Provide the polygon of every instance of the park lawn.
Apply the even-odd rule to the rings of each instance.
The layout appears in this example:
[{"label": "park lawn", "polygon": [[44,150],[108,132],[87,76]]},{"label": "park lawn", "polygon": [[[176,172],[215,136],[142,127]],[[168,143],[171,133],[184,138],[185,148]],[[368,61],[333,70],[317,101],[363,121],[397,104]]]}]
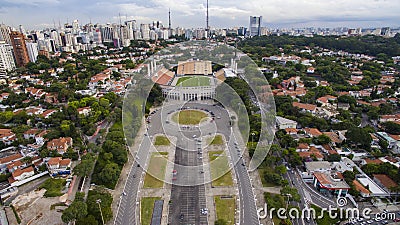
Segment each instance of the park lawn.
[{"label": "park lawn", "polygon": [[177,86],[188,87],[208,86],[210,86],[210,78],[203,76],[185,76],[187,77],[182,77],[178,79],[177,84]]},{"label": "park lawn", "polygon": [[221,145],[223,144],[223,140],[222,135],[218,135],[214,136],[215,137],[209,139],[209,141],[210,145]]},{"label": "park lawn", "polygon": [[61,179],[49,178],[44,183],[40,185],[40,188],[42,188],[46,189],[46,191],[44,195],[46,197],[55,197],[63,195],[63,193],[61,192],[64,188],[66,183],[66,180],[65,179]]},{"label": "park lawn", "polygon": [[154,145],[157,146],[166,146],[170,145],[170,140],[165,136],[156,136],[155,139]]},{"label": "park lawn", "polygon": [[184,125],[195,125],[199,124],[202,120],[208,117],[209,116],[205,113],[201,111],[197,110],[184,110],[177,112],[172,116],[172,120],[177,123]]},{"label": "park lawn", "polygon": [[165,173],[168,157],[168,153],[166,152],[153,152],[151,156],[150,162],[148,168],[144,181],[144,188],[162,188],[164,184]]},{"label": "park lawn", "polygon": [[154,201],[162,199],[159,197],[143,197],[141,200],[141,216],[140,221],[141,219],[141,224],[151,224],[152,215],[154,206]]},{"label": "park lawn", "polygon": [[230,196],[233,198],[220,198],[223,196],[215,196],[214,199],[216,210],[216,214],[217,220],[220,219],[222,219],[226,221],[227,223],[227,225],[234,225],[235,223],[235,211],[236,207],[235,205],[236,203],[235,198],[234,196]]},{"label": "park lawn", "polygon": [[228,160],[228,158],[224,152],[225,151],[212,151],[208,153],[209,155],[210,166],[212,181],[212,186],[232,186],[233,184],[232,176],[231,171],[229,167]]}]

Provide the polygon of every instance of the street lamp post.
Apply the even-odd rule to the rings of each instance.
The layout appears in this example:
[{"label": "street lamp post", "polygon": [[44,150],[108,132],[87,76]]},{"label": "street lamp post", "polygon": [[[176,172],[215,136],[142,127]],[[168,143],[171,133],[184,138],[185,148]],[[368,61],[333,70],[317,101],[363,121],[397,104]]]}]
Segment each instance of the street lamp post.
[{"label": "street lamp post", "polygon": [[252,141],[252,148],[253,146],[253,141],[254,143],[253,139],[255,135],[255,133],[253,132],[251,133]]},{"label": "street lamp post", "polygon": [[285,194],[285,196],[289,197],[288,198],[286,206],[286,213],[287,211],[288,206],[291,196],[292,198],[292,195],[288,193],[289,194]]},{"label": "street lamp post", "polygon": [[102,224],[104,225],[104,220],[101,207],[100,202],[101,204],[101,199],[97,199],[96,202],[99,206],[100,211],[102,220]]}]

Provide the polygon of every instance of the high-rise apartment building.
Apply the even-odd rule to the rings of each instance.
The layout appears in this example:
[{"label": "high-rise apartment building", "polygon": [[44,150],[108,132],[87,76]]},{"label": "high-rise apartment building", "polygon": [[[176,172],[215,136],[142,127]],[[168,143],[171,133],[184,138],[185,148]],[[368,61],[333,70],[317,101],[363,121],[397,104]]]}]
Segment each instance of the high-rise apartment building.
[{"label": "high-rise apartment building", "polygon": [[30,42],[26,42],[26,45],[28,53],[29,58],[31,62],[36,62],[38,54],[38,44],[36,43]]},{"label": "high-rise apartment building", "polygon": [[149,24],[141,24],[140,27],[141,34],[141,38],[144,40],[149,40],[150,38],[150,29]]},{"label": "high-rise apartment building", "polygon": [[135,34],[137,31],[136,24],[136,20],[132,20],[130,21],[126,21],[125,23],[127,30],[127,37],[129,40],[133,40],[137,38],[135,38]]},{"label": "high-rise apartment building", "polygon": [[0,41],[0,76],[6,76],[8,72],[13,70],[16,68],[13,55],[13,50],[11,45],[6,43],[5,41]]},{"label": "high-rise apartment building", "polygon": [[5,41],[6,43],[11,45],[12,43],[11,44],[10,34],[11,30],[10,27],[9,27],[4,24],[0,24],[0,41]]},{"label": "high-rise apartment building", "polygon": [[113,28],[112,26],[107,24],[107,25],[100,27],[101,33],[101,37],[103,42],[112,42],[114,38],[113,34],[114,34]]},{"label": "high-rise apartment building", "polygon": [[17,66],[25,66],[28,62],[29,64],[29,57],[27,48],[25,42],[25,38],[23,34],[19,32],[15,31],[12,31],[10,35],[11,40],[14,52],[14,55]]},{"label": "high-rise apartment building", "polygon": [[261,30],[262,16],[258,17],[254,16],[250,16],[250,24],[248,32],[248,36],[252,36],[250,37],[256,36],[260,36],[261,34]]}]

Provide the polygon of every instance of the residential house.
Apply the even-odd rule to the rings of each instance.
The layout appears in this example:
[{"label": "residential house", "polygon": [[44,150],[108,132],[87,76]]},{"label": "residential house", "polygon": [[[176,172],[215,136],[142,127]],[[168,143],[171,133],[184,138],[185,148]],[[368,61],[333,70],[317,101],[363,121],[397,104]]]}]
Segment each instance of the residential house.
[{"label": "residential house", "polygon": [[42,114],[41,112],[41,116],[47,119],[52,115],[57,112],[57,110],[49,109],[50,110],[45,110]]},{"label": "residential house", "polygon": [[0,142],[1,140],[4,144],[9,145],[15,141],[17,139],[15,134],[13,133],[11,129],[0,129]]},{"label": "residential house", "polygon": [[359,190],[360,195],[365,198],[370,197],[371,193],[368,189],[364,187],[361,183],[356,180],[353,180],[353,185],[358,192]]},{"label": "residential house", "polygon": [[40,132],[39,129],[30,129],[26,131],[25,131],[23,135],[24,135],[24,139],[36,138],[35,137],[35,135]]},{"label": "residential house", "polygon": [[16,181],[20,181],[25,179],[34,175],[34,168],[31,166],[23,169],[17,169],[13,172],[11,177],[9,179],[9,183],[12,183]]},{"label": "residential house", "polygon": [[317,107],[316,105],[301,103],[297,102],[293,102],[292,104],[294,108],[295,107],[299,108],[300,111],[304,113],[305,112],[307,112],[315,115],[317,112]]},{"label": "residential house", "polygon": [[111,81],[110,72],[106,72],[108,73],[101,73],[94,76],[93,76],[89,82],[88,87],[93,90],[94,89],[99,88],[106,89],[111,87]]},{"label": "residential house", "polygon": [[297,126],[297,122],[292,120],[287,119],[279,116],[276,116],[276,118],[277,128],[279,129],[294,128],[294,130]]},{"label": "residential house", "polygon": [[91,110],[92,109],[88,106],[86,107],[78,108],[77,110],[79,115],[89,116],[88,115],[90,114]]},{"label": "residential house", "polygon": [[[373,178],[376,183],[387,192],[391,194],[396,194],[390,190],[393,188],[399,185],[388,176],[384,174],[374,174],[373,177],[375,178]],[[398,194],[400,193],[395,193]]]},{"label": "residential house", "polygon": [[35,140],[38,145],[43,145],[46,139],[43,137],[51,131],[45,130],[43,130],[43,131],[36,135],[35,136]]},{"label": "residential house", "polygon": [[337,108],[340,109],[345,110],[346,111],[350,109],[350,104],[348,103],[343,103],[339,102],[337,105]]},{"label": "residential house", "polygon": [[327,95],[322,97],[321,97],[316,100],[316,102],[321,104],[322,107],[327,106],[332,104],[330,102],[336,101],[337,97],[329,95]]},{"label": "residential house", "polygon": [[62,137],[58,139],[54,139],[48,142],[47,143],[47,149],[54,151],[55,149],[59,154],[63,154],[69,149],[67,148],[71,148],[73,144],[73,141],[71,137]]},{"label": "residential house", "polygon": [[4,173],[6,171],[8,163],[9,164],[18,161],[22,159],[24,159],[23,158],[22,154],[18,153],[15,154],[6,156],[7,157],[0,158],[0,169],[1,173]]},{"label": "residential house", "polygon": [[59,172],[70,171],[71,163],[71,159],[63,159],[60,157],[53,157],[48,160],[46,166],[47,164],[48,169],[51,174],[57,173]]},{"label": "residential house", "polygon": [[10,173],[11,173],[20,168],[22,168],[26,166],[26,163],[24,163],[20,160],[19,160],[12,162],[7,165],[7,168]]},{"label": "residential house", "polygon": [[305,128],[302,130],[306,133],[305,134],[312,138],[315,137],[317,137],[323,134],[324,133],[320,132],[317,128]]},{"label": "residential house", "polygon": [[307,143],[299,143],[296,149],[296,152],[305,152],[309,151],[310,147]]}]

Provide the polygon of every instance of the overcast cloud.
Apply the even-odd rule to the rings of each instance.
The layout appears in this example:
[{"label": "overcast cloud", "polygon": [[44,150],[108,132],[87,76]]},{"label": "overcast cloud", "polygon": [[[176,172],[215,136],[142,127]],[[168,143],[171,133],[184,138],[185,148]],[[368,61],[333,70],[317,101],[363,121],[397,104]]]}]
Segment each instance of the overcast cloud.
[{"label": "overcast cloud", "polygon": [[[400,0],[283,0],[210,0],[210,26],[215,27],[248,26],[249,16],[263,16],[263,25],[269,27],[337,27],[341,26],[354,27],[400,26]],[[54,21],[58,25],[59,20],[63,23],[77,19],[83,24],[87,23],[91,20],[94,23],[118,22],[120,13],[122,20],[135,19],[140,23],[148,23],[154,20],[161,20],[166,26],[168,22],[168,8],[171,9],[173,27],[205,27],[205,10],[206,0],[117,0],[113,1],[93,0],[0,0],[0,22],[17,27],[20,23],[29,29],[53,26]]]}]

